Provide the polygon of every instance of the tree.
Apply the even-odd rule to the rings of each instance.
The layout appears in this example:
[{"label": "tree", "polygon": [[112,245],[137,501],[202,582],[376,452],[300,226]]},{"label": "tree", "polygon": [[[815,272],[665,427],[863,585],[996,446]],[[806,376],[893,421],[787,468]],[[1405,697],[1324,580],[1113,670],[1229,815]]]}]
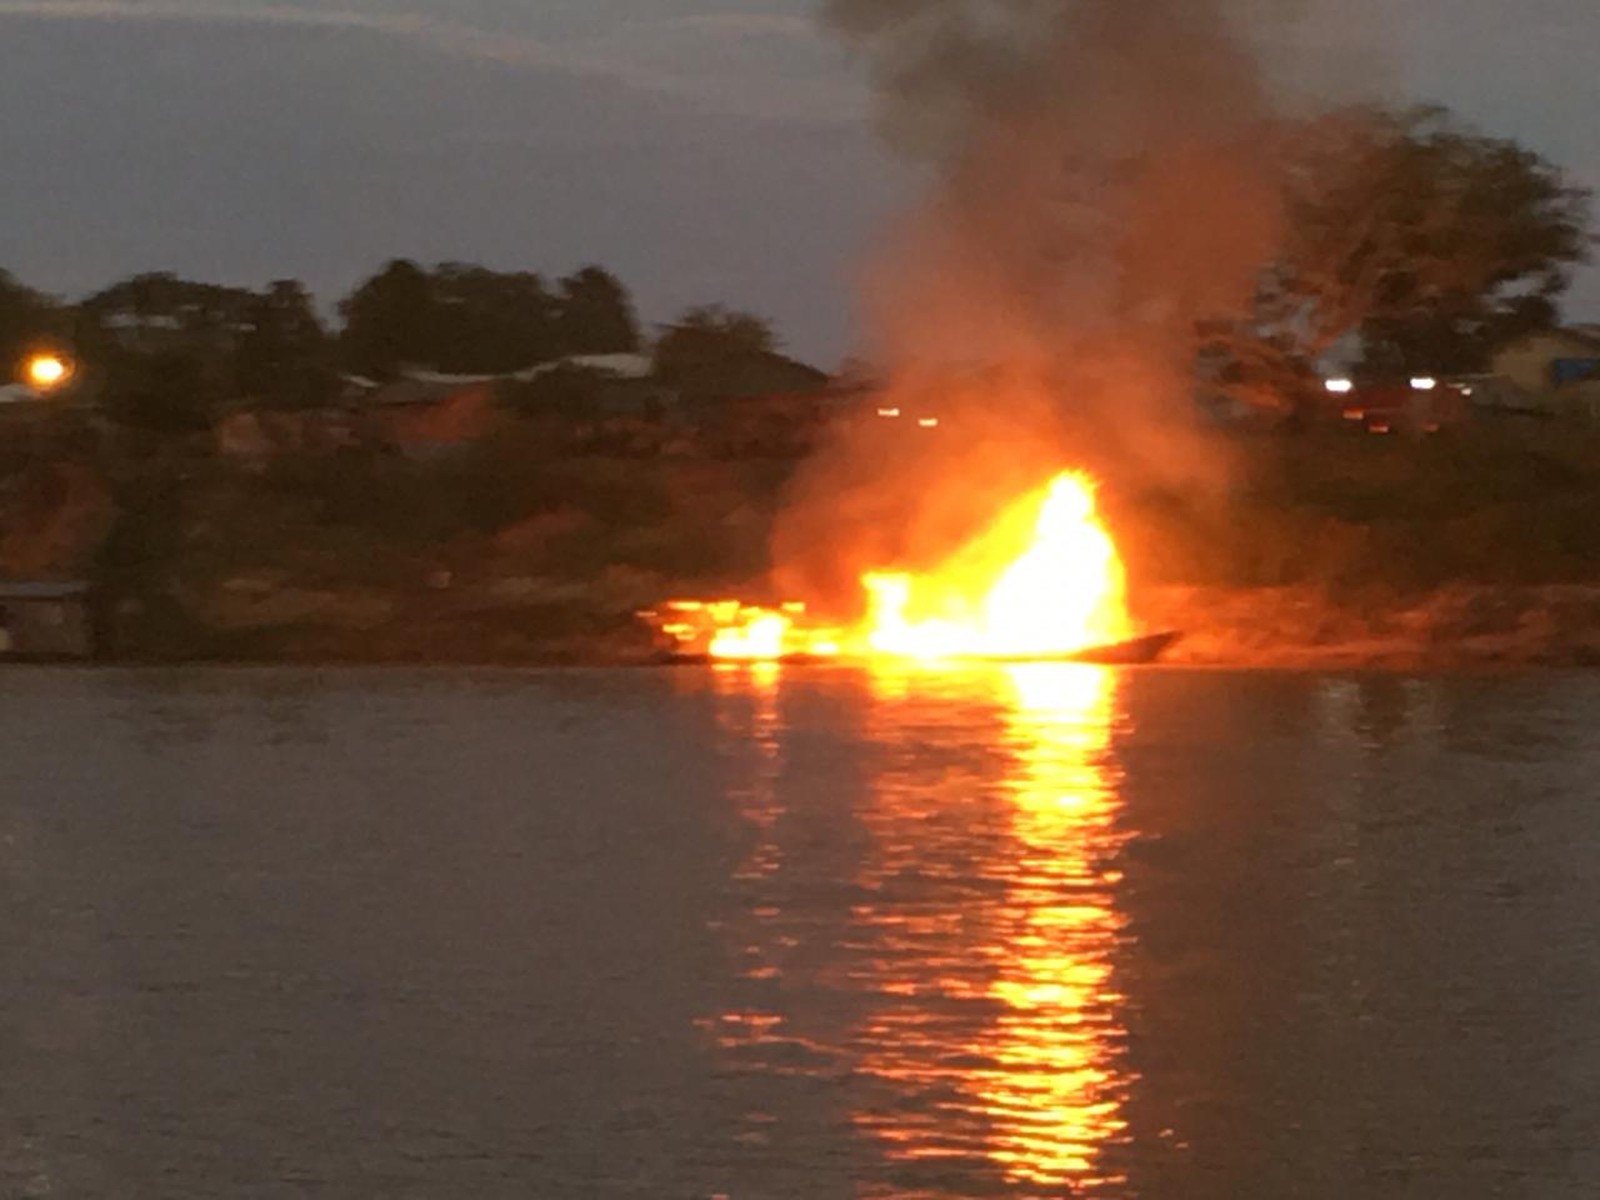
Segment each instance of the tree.
[{"label": "tree", "polygon": [[358,372],[380,378],[390,376],[406,364],[433,364],[436,358],[435,323],[437,314],[432,280],[427,272],[410,260],[392,260],[378,274],[363,283],[338,306],[344,325],[340,340],[340,356],[345,366]]},{"label": "tree", "polygon": [[133,424],[172,430],[204,427],[214,406],[239,394],[238,357],[240,345],[251,329],[252,309],[259,297],[249,290],[182,279],[170,273],[146,273],[114,284],[82,302],[78,315],[77,347],[97,375],[105,408]]},{"label": "tree", "polygon": [[248,324],[247,312],[255,296],[247,289],[187,280],[166,271],[140,274],[114,284],[87,298],[80,307],[93,332],[126,345],[169,346],[179,343],[229,349]]},{"label": "tree", "polygon": [[539,275],[531,272],[498,272],[473,264],[441,263],[431,271],[400,259],[360,286],[340,307],[345,324],[340,354],[347,367],[380,378],[409,364],[459,374],[504,374],[570,354],[625,352],[637,348],[638,337],[626,292],[612,275],[593,267],[561,281],[554,296]]},{"label": "tree", "polygon": [[713,364],[775,352],[778,341],[769,323],[751,314],[729,310],[719,305],[692,307],[676,321],[664,327],[656,343],[654,354],[655,371],[660,379],[671,382],[694,370]]},{"label": "tree", "polygon": [[530,272],[503,273],[472,265],[448,263],[436,267],[431,279],[435,318],[435,366],[448,372],[503,374],[545,361],[558,353],[557,304],[538,275]]},{"label": "tree", "polygon": [[1438,108],[1394,112],[1362,110],[1326,118],[1302,130],[1288,175],[1287,234],[1280,256],[1264,270],[1254,308],[1247,318],[1202,329],[1206,355],[1223,364],[1222,380],[1245,392],[1291,398],[1315,381],[1318,360],[1340,343],[1359,342],[1367,370],[1395,373],[1462,373],[1483,370],[1496,350],[1522,334],[1551,325],[1574,266],[1587,258],[1593,239],[1589,229],[1589,193],[1536,154],[1514,143],[1464,129]]},{"label": "tree", "polygon": [[329,338],[307,289],[296,280],[282,280],[271,283],[265,292],[253,298],[246,310],[247,326],[238,344],[235,374],[239,389],[248,397],[275,407],[306,408],[325,402],[334,388]]},{"label": "tree", "polygon": [[8,272],[0,269],[0,384],[9,383],[21,362],[35,346],[50,339],[57,333],[61,320],[61,312],[49,298],[20,283]]},{"label": "tree", "polygon": [[639,350],[640,338],[631,302],[623,285],[610,273],[597,267],[587,267],[559,281],[559,340],[562,355],[631,353]]}]

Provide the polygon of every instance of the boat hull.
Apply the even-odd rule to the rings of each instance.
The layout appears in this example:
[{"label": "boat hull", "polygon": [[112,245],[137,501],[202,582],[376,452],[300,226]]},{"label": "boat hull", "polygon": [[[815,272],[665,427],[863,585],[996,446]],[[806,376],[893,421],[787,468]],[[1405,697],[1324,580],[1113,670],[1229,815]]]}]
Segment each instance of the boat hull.
[{"label": "boat hull", "polygon": [[[975,656],[948,660],[954,662],[1015,664],[1048,662],[1108,665],[1141,665],[1155,662],[1181,638],[1181,631],[1164,631],[1128,640],[1091,647],[1069,653],[1007,656]],[[830,657],[796,654],[770,660],[788,665],[846,665],[856,660],[848,656]],[[670,654],[665,661],[672,665],[708,665],[716,663],[731,663],[749,660],[721,659],[703,653],[693,654]]]},{"label": "boat hull", "polygon": [[1067,661],[1073,661],[1106,665],[1137,665],[1155,662],[1180,639],[1181,633],[1175,629],[1142,636],[1138,638],[1091,648],[1067,657]]}]

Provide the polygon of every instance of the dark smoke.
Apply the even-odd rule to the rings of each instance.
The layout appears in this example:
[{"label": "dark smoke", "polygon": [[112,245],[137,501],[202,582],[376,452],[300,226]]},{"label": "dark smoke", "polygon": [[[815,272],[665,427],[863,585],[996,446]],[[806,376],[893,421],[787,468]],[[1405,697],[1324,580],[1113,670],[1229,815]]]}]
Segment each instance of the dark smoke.
[{"label": "dark smoke", "polygon": [[[1239,6],[1219,0],[831,0],[825,19],[869,60],[882,98],[883,122],[894,145],[930,166],[936,177],[926,203],[897,233],[874,270],[873,309],[881,350],[895,366],[957,358],[988,363],[1071,357],[1087,343],[1136,338],[1166,357],[1186,352],[1193,319],[1238,306],[1275,241],[1279,189],[1272,148],[1275,111],[1254,53],[1237,26]],[[1259,22],[1267,11],[1259,2],[1249,10]]]},{"label": "dark smoke", "polygon": [[[826,0],[824,22],[868,62],[877,88],[885,137],[931,176],[924,200],[887,232],[866,274],[872,357],[888,370],[890,397],[942,406],[946,426],[962,430],[958,444],[896,451],[878,428],[850,437],[806,474],[778,538],[778,560],[796,586],[818,588],[825,566],[838,570],[840,538],[906,559],[966,531],[996,496],[1012,495],[1062,466],[1087,466],[1112,479],[1166,481],[1203,475],[1209,466],[1193,427],[1195,323],[1241,311],[1280,232],[1279,110],[1257,44],[1287,16],[1276,0]],[[959,479],[968,519],[930,515],[930,495]]]}]

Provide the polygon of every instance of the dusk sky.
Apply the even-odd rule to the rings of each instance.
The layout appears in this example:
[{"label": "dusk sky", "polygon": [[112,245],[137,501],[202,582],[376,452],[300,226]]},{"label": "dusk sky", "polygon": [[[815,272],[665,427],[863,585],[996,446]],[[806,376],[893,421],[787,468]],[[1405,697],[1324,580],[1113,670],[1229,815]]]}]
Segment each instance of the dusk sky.
[{"label": "dusk sky", "polygon": [[[860,68],[816,29],[809,0],[351,0],[330,6],[298,0],[0,0],[0,210],[6,214],[0,263],[31,284],[71,297],[140,270],[170,269],[189,276],[245,284],[299,276],[329,303],[387,258],[454,259],[556,274],[594,260],[616,270],[634,290],[646,321],[660,321],[692,302],[721,301],[771,316],[791,350],[829,367],[850,347],[853,265],[909,183],[872,136],[869,95]],[[1592,132],[1600,91],[1592,50],[1600,41],[1600,6],[1589,0],[1308,1],[1307,38],[1382,50],[1371,79],[1386,95],[1440,100],[1488,132],[1519,137],[1591,184],[1600,184],[1600,146]],[[1600,272],[1587,272],[1568,303],[1573,318],[1600,319]]]}]

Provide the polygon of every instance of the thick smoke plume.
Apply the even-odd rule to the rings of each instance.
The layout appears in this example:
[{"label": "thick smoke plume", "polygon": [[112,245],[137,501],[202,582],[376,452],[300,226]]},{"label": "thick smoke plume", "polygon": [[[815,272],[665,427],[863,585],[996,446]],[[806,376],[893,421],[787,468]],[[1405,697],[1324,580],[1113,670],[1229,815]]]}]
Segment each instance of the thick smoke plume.
[{"label": "thick smoke plume", "polygon": [[885,405],[938,416],[950,435],[909,448],[907,421],[867,423],[805,473],[776,545],[779,568],[801,590],[833,590],[859,563],[934,555],[1002,500],[1062,466],[1085,465],[1113,479],[1193,477],[1207,468],[1192,429],[1195,322],[1240,311],[1279,234],[1278,113],[1254,37],[1284,18],[1274,0],[827,0],[824,22],[868,62],[879,93],[884,135],[930,177],[923,201],[887,231],[865,276],[873,358],[888,370]]}]

